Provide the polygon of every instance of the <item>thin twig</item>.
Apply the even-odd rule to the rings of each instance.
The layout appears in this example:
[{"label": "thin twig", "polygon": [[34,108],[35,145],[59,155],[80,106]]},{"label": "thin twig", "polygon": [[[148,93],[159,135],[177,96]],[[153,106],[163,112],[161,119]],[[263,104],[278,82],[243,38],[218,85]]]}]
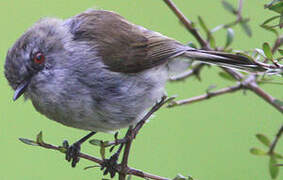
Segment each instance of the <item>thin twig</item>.
[{"label": "thin twig", "polygon": [[279,105],[281,104],[276,103],[276,99],[270,95],[258,86],[256,82],[256,78],[254,74],[252,74],[247,78],[243,84],[246,88],[252,91],[267,102],[268,103],[274,107],[280,112],[283,113],[283,106]]},{"label": "thin twig", "polygon": [[209,49],[209,44],[203,39],[199,33],[193,26],[191,22],[177,7],[171,0],[163,0],[168,6],[175,14],[179,19],[186,27],[192,35],[196,38],[199,43],[203,48],[204,49]]},{"label": "thin twig", "polygon": [[188,71],[185,72],[179,75],[174,76],[170,78],[170,81],[181,81],[189,77],[194,75],[195,76],[200,80],[200,75],[199,77],[200,72],[204,66],[205,66],[208,64],[200,63],[198,64],[194,67]]},{"label": "thin twig", "polygon": [[163,96],[160,102],[157,103],[143,118],[135,127],[132,132],[132,137],[130,138],[134,139],[138,133],[141,128],[142,128],[146,121],[150,116],[161,108],[161,107],[167,103],[170,103],[174,98],[175,100],[175,97],[171,97],[167,98],[166,96]]},{"label": "thin twig", "polygon": [[[142,171],[134,168],[128,167],[127,168],[127,175],[132,175],[137,176],[142,178],[146,178],[156,180],[168,180],[168,178],[158,176],[145,172]],[[79,153],[79,157],[83,159],[85,159],[96,163],[100,165],[103,165],[103,160],[89,155],[84,153]],[[37,145],[40,147],[42,147],[46,149],[50,149],[53,150],[62,152],[61,151],[61,147],[55,146],[51,144],[45,143],[41,143]],[[116,168],[115,168],[119,174],[122,170],[119,164],[118,164]]]},{"label": "thin twig", "polygon": [[242,14],[243,4],[243,0],[239,0],[238,8],[237,13],[237,20],[240,22],[242,19]]},{"label": "thin twig", "polygon": [[282,124],[276,135],[274,140],[273,141],[271,145],[268,153],[271,154],[275,153],[274,152],[274,150],[278,142],[278,141],[280,138],[283,132],[283,126]]},{"label": "thin twig", "polygon": [[209,92],[205,94],[198,96],[183,100],[175,101],[171,102],[168,106],[169,107],[173,107],[182,105],[189,104],[197,102],[204,100],[210,99],[210,98],[224,94],[229,93],[235,92],[243,88],[242,84],[240,83],[237,84],[237,85],[221,89],[213,92]]}]

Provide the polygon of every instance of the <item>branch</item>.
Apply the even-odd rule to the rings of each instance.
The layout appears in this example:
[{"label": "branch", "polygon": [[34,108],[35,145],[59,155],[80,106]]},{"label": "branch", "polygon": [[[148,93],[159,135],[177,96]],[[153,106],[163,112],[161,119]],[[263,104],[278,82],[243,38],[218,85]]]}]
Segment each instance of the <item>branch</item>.
[{"label": "branch", "polygon": [[256,82],[256,78],[255,75],[250,75],[245,81],[245,83],[243,83],[246,88],[252,91],[267,102],[268,103],[278,110],[279,112],[283,113],[283,106],[280,106],[282,105],[276,103],[276,99],[263,90],[258,86]]},{"label": "branch", "polygon": [[[130,175],[138,176],[138,177],[151,179],[156,180],[168,180],[168,178],[158,176],[145,172],[144,172],[140,170],[129,167],[127,167],[127,174]],[[100,165],[103,165],[103,160],[89,155],[84,153],[79,153],[79,157],[83,159],[85,159],[96,163]],[[46,148],[44,149],[49,149],[62,152],[62,147],[55,146],[51,144],[48,144],[44,142],[40,142],[42,143],[38,143],[36,144],[40,147]],[[122,169],[119,164],[114,168],[116,169],[118,173],[122,173]]]},{"label": "branch", "polygon": [[[176,15],[179,19],[192,34],[201,45],[204,49],[211,50],[212,50],[209,46],[208,42],[205,41],[198,32],[192,25],[192,24],[182,13],[171,0],[163,0]],[[283,106],[279,106],[281,105],[275,103],[275,98],[274,98],[263,90],[258,86],[255,80],[254,80],[247,83],[246,82],[245,87],[254,92],[260,97],[277,109],[279,112],[283,113]],[[239,81],[243,81],[244,80],[244,76],[240,73],[234,70],[227,68],[222,68],[223,70],[227,72],[231,75],[237,80]],[[241,14],[242,8],[242,0],[239,3],[238,14]],[[182,104],[189,100],[190,103],[190,99],[186,100],[182,100],[184,101]],[[197,98],[204,98],[202,97],[207,95],[203,95]],[[198,100],[194,100],[194,102],[196,101],[200,101]],[[256,75],[252,75],[250,76],[254,76]]]},{"label": "branch", "polygon": [[273,154],[275,148],[278,142],[278,141],[280,138],[283,132],[283,125],[281,125],[281,126],[277,133],[275,138],[272,143],[269,150],[268,154]]},{"label": "branch", "polygon": [[203,49],[210,49],[209,45],[201,36],[197,30],[197,29],[194,28],[191,21],[187,18],[184,15],[171,0],[163,0],[168,6],[175,14],[179,19],[185,26],[190,33],[195,37]]},{"label": "branch", "polygon": [[183,100],[175,101],[171,102],[168,106],[169,107],[173,107],[182,105],[189,104],[197,102],[204,100],[207,100],[213,97],[221,95],[228,93],[236,92],[237,91],[243,88],[242,84],[240,83],[237,84],[237,85],[221,89],[213,92],[209,92],[205,94],[198,96]]},{"label": "branch", "polygon": [[189,77],[195,75],[200,81],[200,72],[204,66],[208,65],[209,64],[200,63],[198,64],[194,67],[188,71],[185,72],[179,75],[171,77],[170,80],[171,81],[181,81]]}]

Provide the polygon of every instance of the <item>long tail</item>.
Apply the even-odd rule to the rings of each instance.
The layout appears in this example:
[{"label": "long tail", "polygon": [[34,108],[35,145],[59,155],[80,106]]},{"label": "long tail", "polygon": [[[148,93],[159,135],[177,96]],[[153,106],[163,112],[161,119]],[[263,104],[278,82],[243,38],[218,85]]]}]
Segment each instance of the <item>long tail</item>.
[{"label": "long tail", "polygon": [[206,63],[210,64],[214,64],[220,66],[232,68],[246,71],[257,72],[263,72],[267,70],[267,69],[261,66],[260,66],[248,58],[244,56],[236,54],[225,53],[223,52],[211,51],[199,50],[193,49],[195,50],[188,50],[183,54],[187,57],[196,60]]}]

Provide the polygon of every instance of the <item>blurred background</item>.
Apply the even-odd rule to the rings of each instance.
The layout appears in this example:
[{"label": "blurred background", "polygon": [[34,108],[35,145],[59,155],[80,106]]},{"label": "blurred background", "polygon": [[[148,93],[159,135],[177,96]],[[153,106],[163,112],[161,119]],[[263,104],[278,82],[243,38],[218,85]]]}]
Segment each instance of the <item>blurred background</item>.
[{"label": "blurred background", "polygon": [[[247,91],[245,95],[240,91],[233,94],[229,94],[191,105],[173,108],[164,108],[156,113],[141,131],[134,142],[130,157],[130,166],[155,174],[171,178],[175,177],[179,173],[192,176],[200,180],[227,180],[249,179],[264,180],[270,179],[268,171],[268,158],[258,158],[249,153],[250,148],[256,146],[261,148],[263,146],[255,139],[255,133],[263,133],[273,138],[282,121],[282,114],[251,92]],[[34,139],[38,131],[43,131],[43,137],[46,142],[58,145],[65,139],[73,142],[84,136],[87,132],[63,126],[50,120],[36,112],[29,101],[24,102],[23,98],[16,102],[12,101],[13,92],[9,86],[3,74],[3,67],[7,50],[24,31],[40,18],[48,16],[62,18],[73,16],[89,8],[95,8],[115,11],[134,23],[144,26],[185,43],[190,41],[195,42],[194,38],[186,31],[162,0],[82,0],[78,1],[60,0],[30,0],[26,1],[18,0],[0,1],[0,20],[1,24],[0,33],[1,38],[0,45],[0,100],[0,152],[1,156],[0,171],[0,180],[10,180],[14,179],[29,180],[38,179],[42,180],[77,179],[103,179],[102,173],[98,168],[83,170],[83,168],[94,164],[83,159],[74,170],[64,159],[64,155],[58,152],[25,145],[18,140],[19,137]],[[244,2],[243,15],[251,18],[250,24],[254,33],[251,38],[247,37],[239,27],[235,28],[235,41],[232,46],[235,49],[249,50],[256,47],[260,48],[263,42],[273,42],[275,37],[272,33],[262,30],[258,25],[274,13],[263,9],[263,5],[270,1],[250,0]],[[198,14],[202,16],[210,28],[233,21],[234,17],[224,10],[219,0],[173,0],[189,19],[196,22]],[[220,70],[215,67],[205,68],[201,75],[203,81],[199,82],[196,78],[191,78],[183,82],[169,83],[167,87],[168,95],[178,95],[177,100],[203,94],[210,85],[215,85],[219,88],[234,84],[220,78],[217,74]],[[283,86],[267,84],[261,87],[279,99],[283,99]],[[86,143],[82,146],[82,151],[99,157],[99,148]],[[226,37],[226,31],[220,31],[215,34],[217,45],[223,45]],[[113,139],[113,135],[100,133],[94,136],[99,139]],[[283,146],[282,138],[276,149],[282,151]],[[237,6],[237,0],[230,0],[231,3]],[[282,172],[278,179],[283,177]],[[125,130],[120,133],[121,137]]]}]

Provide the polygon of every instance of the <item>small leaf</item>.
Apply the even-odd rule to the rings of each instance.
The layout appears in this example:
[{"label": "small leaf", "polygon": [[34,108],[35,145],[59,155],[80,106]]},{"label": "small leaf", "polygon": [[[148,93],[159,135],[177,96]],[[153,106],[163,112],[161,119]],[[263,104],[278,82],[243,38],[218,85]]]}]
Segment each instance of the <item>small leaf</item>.
[{"label": "small leaf", "polygon": [[105,159],[105,149],[103,141],[101,141],[100,152],[100,154],[103,160]]},{"label": "small leaf", "polygon": [[265,42],[262,47],[263,50],[265,55],[268,59],[273,59],[272,51],[270,45],[266,42]]},{"label": "small leaf", "polygon": [[261,25],[261,27],[268,31],[273,32],[277,37],[279,34],[275,28],[271,26],[263,25]]},{"label": "small leaf", "polygon": [[231,12],[231,13],[236,15],[237,14],[237,10],[232,6],[234,5],[232,5],[228,2],[223,0],[222,3],[223,7],[229,12]]},{"label": "small leaf", "polygon": [[218,74],[224,79],[235,82],[237,80],[229,74],[225,72],[219,72]]},{"label": "small leaf", "polygon": [[278,49],[278,52],[281,54],[279,55],[283,55],[283,49]]},{"label": "small leaf", "polygon": [[60,152],[65,153],[67,152],[67,149],[64,147],[60,146],[59,149]]},{"label": "small leaf", "polygon": [[275,98],[274,103],[280,105],[278,106],[283,106],[283,101],[279,100],[280,99],[276,99]]},{"label": "small leaf", "polygon": [[221,24],[222,25],[219,25],[212,29],[211,32],[213,33],[223,28],[224,28],[225,25]]},{"label": "small leaf", "polygon": [[283,28],[283,14],[282,12],[280,18],[279,23],[279,27],[282,28]]},{"label": "small leaf", "polygon": [[251,154],[259,156],[266,155],[268,154],[262,150],[261,150],[257,148],[251,148],[250,151]]},{"label": "small leaf", "polygon": [[269,9],[280,14],[283,13],[283,2],[282,2],[278,1],[280,2],[274,3],[270,6],[267,8]]},{"label": "small leaf", "polygon": [[280,154],[274,152],[273,154],[276,158],[281,159],[283,159],[283,156]]},{"label": "small leaf", "polygon": [[250,37],[252,36],[252,32],[250,27],[247,22],[245,22],[241,21],[240,24],[246,34]]},{"label": "small leaf", "polygon": [[280,167],[276,166],[277,162],[276,158],[273,156],[270,157],[269,166],[269,171],[272,178],[272,179],[276,179],[277,175],[278,177],[279,172],[279,168]]},{"label": "small leaf", "polygon": [[89,141],[90,144],[98,146],[101,146],[101,140],[95,139],[93,139]]},{"label": "small leaf", "polygon": [[83,169],[85,170],[93,168],[102,167],[98,165],[94,165],[92,166],[88,166]]},{"label": "small leaf", "polygon": [[103,141],[95,139],[93,139],[88,142],[93,145],[99,146],[103,145],[101,144],[102,142],[104,146],[108,146],[109,145],[109,141]]},{"label": "small leaf", "polygon": [[234,36],[234,32],[232,28],[228,28],[227,31],[227,35],[225,47],[226,49],[230,44],[231,46],[232,41],[233,43]]},{"label": "small leaf", "polygon": [[37,142],[35,142],[35,141],[23,138],[19,138],[20,141],[28,145],[37,146],[38,146]]},{"label": "small leaf", "polygon": [[43,143],[43,138],[42,131],[41,131],[37,134],[36,141],[38,144],[43,144],[44,142]]},{"label": "small leaf", "polygon": [[261,134],[256,134],[257,139],[263,144],[267,146],[268,147],[270,147],[271,142],[270,141],[265,135]]},{"label": "small leaf", "polygon": [[206,25],[201,17],[202,16],[198,16],[198,20],[200,25],[204,31],[208,34],[210,33],[210,32]]},{"label": "small leaf", "polygon": [[267,25],[267,24],[276,19],[280,17],[280,15],[276,15],[278,16],[274,16],[270,18],[269,18],[262,23],[261,26]]},{"label": "small leaf", "polygon": [[211,48],[215,48],[216,46],[215,39],[211,33],[209,33],[208,36],[208,38],[210,45]]},{"label": "small leaf", "polygon": [[198,47],[192,42],[190,42],[186,45],[188,46],[196,49]]}]

